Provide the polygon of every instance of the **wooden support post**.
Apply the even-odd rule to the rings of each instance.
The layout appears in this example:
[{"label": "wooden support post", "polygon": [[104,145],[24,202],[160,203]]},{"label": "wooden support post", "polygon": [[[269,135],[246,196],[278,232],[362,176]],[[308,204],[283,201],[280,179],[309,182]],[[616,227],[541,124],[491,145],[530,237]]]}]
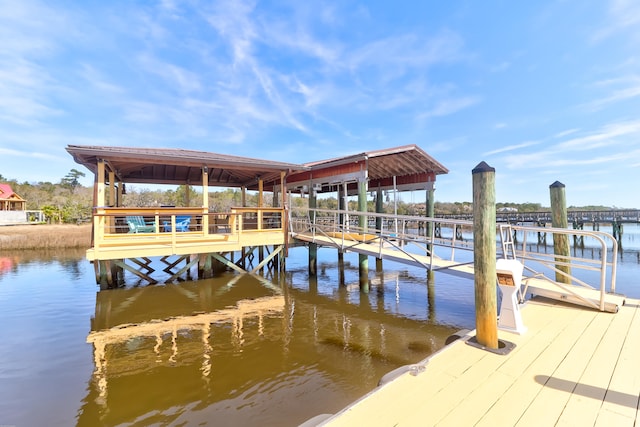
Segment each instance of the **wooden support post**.
[{"label": "wooden support post", "polygon": [[436,321],[435,290],[435,272],[431,270],[427,270],[427,290],[428,312],[428,321]]},{"label": "wooden support post", "polygon": [[108,175],[109,183],[109,206],[113,206],[111,207],[117,206],[116,201],[116,194],[115,179],[115,175],[114,171],[109,171]]},{"label": "wooden support post", "polygon": [[265,246],[261,244],[258,248],[258,265],[260,266],[258,269],[259,273],[264,275],[263,262],[265,259]]},{"label": "wooden support post", "polygon": [[[435,214],[435,189],[433,186],[427,190],[426,211],[426,216],[429,218],[434,218]],[[426,223],[425,237],[429,240],[432,238],[433,231],[432,230],[432,223]],[[433,249],[431,244],[428,244],[427,248],[430,255]]]},{"label": "wooden support post", "polygon": [[120,181],[117,190],[117,195],[116,206],[119,207],[123,206],[123,198],[124,190],[123,192],[124,187],[124,183]]},{"label": "wooden support post", "polygon": [[[553,234],[555,260],[558,264],[556,266],[557,271],[555,275],[556,281],[560,283],[571,284],[571,278],[570,280],[571,269],[569,265],[560,265],[569,263],[570,249],[568,235],[564,234]],[[566,229],[568,228],[568,222],[566,204],[565,185],[557,181],[550,185],[550,195],[552,215],[552,227]]]},{"label": "wooden support post", "polygon": [[[376,213],[384,213],[383,198],[383,194],[382,190],[379,186],[376,192]],[[382,221],[383,217],[376,217],[376,229],[377,233],[381,234],[383,222]],[[381,258],[376,258],[376,271],[380,272],[383,268],[383,262]]]},{"label": "wooden support post", "polygon": [[[309,243],[309,274],[312,278],[317,275],[317,243]],[[309,209],[315,209],[317,205],[317,200],[315,192],[310,185],[309,196],[308,201]],[[316,214],[315,211],[310,210],[309,213],[311,222],[313,227],[315,224],[315,218]]]},{"label": "wooden support post", "polygon": [[[338,283],[340,288],[346,286],[345,274],[344,257],[344,253],[342,248],[338,248]],[[342,211],[346,210],[346,186],[342,182],[338,187],[337,195],[338,199],[338,208]],[[345,228],[345,221],[346,215],[341,213],[338,217],[339,229],[344,230]]]},{"label": "wooden support post", "polygon": [[203,253],[205,254],[199,254],[198,274],[198,278],[203,279],[209,278],[213,277],[213,271],[212,258],[209,254]]},{"label": "wooden support post", "polygon": [[102,207],[106,206],[107,202],[107,198],[105,192],[105,185],[104,181],[105,167],[104,160],[100,159],[98,161],[98,170],[96,173],[98,180],[98,192],[97,196],[96,201],[97,206]]},{"label": "wooden support post", "polygon": [[[343,286],[345,284],[344,265],[344,253],[342,249],[338,247],[338,261],[339,285]],[[340,211],[345,210],[345,202],[343,186],[339,184],[337,198],[338,196],[338,207]],[[345,215],[341,213],[338,219],[340,229],[344,230],[344,221]]]},{"label": "wooden support post", "polygon": [[280,175],[281,206],[283,209],[282,213],[283,215],[282,222],[284,238],[284,250],[282,255],[280,258],[280,271],[284,272],[286,269],[286,262],[285,258],[288,256],[289,238],[289,225],[288,206],[286,182],[286,172],[281,170]]},{"label": "wooden support post", "polygon": [[[264,183],[263,179],[259,177],[258,180],[258,196],[257,207],[261,209],[264,205],[263,195],[264,193]],[[264,227],[264,211],[258,208],[257,215],[257,229],[261,231]],[[264,244],[258,247],[258,258],[260,264],[264,260],[265,250]],[[264,270],[260,268],[260,273],[263,274]]]},{"label": "wooden support post", "polygon": [[482,162],[472,170],[473,182],[473,209],[474,275],[476,322],[476,338],[478,343],[490,349],[498,349],[497,320],[496,261],[496,218],[495,195],[495,169]]},{"label": "wooden support post", "polygon": [[[376,192],[376,213],[384,213],[383,198],[383,194],[382,190],[379,186]],[[382,229],[382,217],[376,217],[376,229],[379,233]]]},{"label": "wooden support post", "polygon": [[98,263],[99,275],[99,284],[101,285],[101,289],[105,289],[109,288],[112,284],[109,280],[108,269],[108,262],[104,260],[101,260],[97,261],[93,261]]},{"label": "wooden support post", "polygon": [[[368,270],[368,255],[359,254],[359,280],[360,288],[362,292],[368,293],[369,289]],[[363,213],[367,213],[367,181],[361,178],[358,182],[358,210]],[[359,215],[359,225],[360,233],[366,234],[367,230],[367,218],[366,214]]]},{"label": "wooden support post", "polygon": [[[202,169],[202,190],[203,196],[202,205],[203,209],[202,226],[202,231],[204,235],[209,235],[209,193],[208,188],[209,174],[208,167],[204,166]],[[186,191],[189,192],[188,185]]]}]

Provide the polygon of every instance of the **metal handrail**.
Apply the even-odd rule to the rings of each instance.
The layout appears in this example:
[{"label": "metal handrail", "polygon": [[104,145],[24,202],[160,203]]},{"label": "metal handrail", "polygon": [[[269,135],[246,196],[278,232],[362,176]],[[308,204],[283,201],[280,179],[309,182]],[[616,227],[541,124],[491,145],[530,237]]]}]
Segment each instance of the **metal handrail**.
[{"label": "metal handrail", "polygon": [[[538,227],[518,225],[507,225],[501,224],[499,236],[501,240],[503,251],[505,247],[504,236],[504,230],[507,229],[510,236],[511,230],[523,232],[522,249],[518,255],[514,244],[514,250],[516,257],[523,261],[527,270],[537,274],[535,270],[526,265],[526,261],[538,263],[570,279],[571,283],[587,288],[595,289],[572,274],[568,274],[557,267],[562,266],[569,266],[574,269],[600,272],[599,288],[600,296],[599,309],[604,310],[604,298],[607,291],[607,270],[611,268],[611,282],[609,288],[611,293],[615,293],[617,269],[618,244],[615,238],[609,233],[597,231],[574,230],[550,227]],[[592,260],[582,257],[558,255],[527,251],[527,234],[540,232],[550,233],[556,235],[578,236],[589,237],[593,239],[599,244],[602,256],[600,260]],[[549,281],[566,291],[576,295],[563,284],[549,279]],[[612,248],[611,262],[608,261],[608,249],[610,243]],[[508,254],[503,253],[504,258]]]},{"label": "metal handrail", "polygon": [[[289,224],[291,233],[307,232],[311,234],[313,240],[318,233],[326,234],[328,232],[340,233],[341,247],[345,248],[346,237],[350,234],[366,234],[374,236],[379,245],[380,252],[385,244],[389,244],[419,262],[412,253],[405,250],[402,246],[411,245],[424,251],[426,256],[430,256],[429,269],[433,268],[433,247],[436,246],[450,249],[450,260],[455,262],[455,249],[472,251],[472,247],[455,238],[456,226],[472,227],[473,223],[469,221],[416,216],[398,215],[368,212],[362,213],[354,211],[299,207],[289,209]],[[451,227],[453,238],[435,237],[435,224],[443,224]],[[424,236],[408,232],[409,225],[419,228],[420,223],[424,225]],[[366,216],[367,227],[362,227],[355,225],[353,219],[361,216]],[[390,226],[386,229],[385,221],[381,221],[381,228],[370,227],[369,224],[375,224],[375,218],[383,218]],[[344,220],[342,224],[339,220],[340,215]]]},{"label": "metal handrail", "polygon": [[[289,210],[289,224],[291,233],[308,232],[314,237],[320,233],[325,234],[329,232],[341,233],[341,247],[345,247],[345,236],[356,233],[369,234],[376,237],[381,252],[383,245],[388,244],[408,255],[413,256],[404,246],[414,245],[425,251],[426,256],[430,256],[429,269],[433,268],[434,253],[433,248],[437,246],[450,249],[448,260],[455,261],[455,249],[473,251],[473,245],[468,243],[471,239],[460,241],[456,235],[456,227],[464,227],[473,228],[473,222],[464,220],[365,212],[311,208],[302,207]],[[618,248],[617,242],[611,234],[598,231],[572,230],[559,228],[496,224],[497,228],[509,227],[509,231],[522,231],[525,237],[517,257],[523,261],[536,262],[560,274],[567,274],[556,267],[570,265],[572,269],[596,271],[600,273],[599,283],[600,297],[600,310],[604,308],[604,297],[607,291],[607,271],[611,272],[609,290],[614,294],[616,281]],[[590,237],[598,243],[602,255],[600,261],[576,256],[563,257],[559,255],[536,252],[527,252],[527,232],[535,233],[540,232],[565,235]],[[435,237],[435,224],[444,225],[452,230],[452,237]],[[588,288],[595,289],[574,275],[570,275],[571,283]],[[365,215],[367,227],[355,226],[353,219]],[[424,226],[424,236],[409,232],[409,226],[415,227]],[[378,218],[382,219],[380,229],[369,226]],[[612,262],[607,261],[610,245],[612,249]],[[535,275],[540,274],[525,264],[526,269]],[[496,246],[503,237],[501,231],[500,236],[496,236]],[[572,289],[564,289],[568,292],[573,293]],[[555,283],[560,287],[565,288],[562,284]],[[341,216],[344,220],[340,223]]]}]

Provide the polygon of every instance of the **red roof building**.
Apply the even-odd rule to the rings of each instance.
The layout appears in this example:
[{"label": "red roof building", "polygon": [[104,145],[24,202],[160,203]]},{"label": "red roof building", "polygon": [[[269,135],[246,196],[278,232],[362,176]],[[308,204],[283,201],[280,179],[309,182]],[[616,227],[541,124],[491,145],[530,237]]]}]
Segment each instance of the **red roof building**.
[{"label": "red roof building", "polygon": [[6,184],[0,184],[0,211],[24,211],[26,208],[26,202],[23,198],[13,191],[10,185]]}]

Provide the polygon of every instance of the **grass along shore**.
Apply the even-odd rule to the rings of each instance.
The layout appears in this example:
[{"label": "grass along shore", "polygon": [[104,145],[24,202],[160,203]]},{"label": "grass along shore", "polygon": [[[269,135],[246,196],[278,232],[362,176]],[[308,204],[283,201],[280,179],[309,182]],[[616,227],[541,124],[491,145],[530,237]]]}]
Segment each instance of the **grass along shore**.
[{"label": "grass along shore", "polygon": [[76,225],[70,224],[52,225],[41,224],[37,225],[16,225],[0,226],[0,251],[19,250],[52,249],[75,248],[88,249],[91,243],[91,224],[86,224]]}]

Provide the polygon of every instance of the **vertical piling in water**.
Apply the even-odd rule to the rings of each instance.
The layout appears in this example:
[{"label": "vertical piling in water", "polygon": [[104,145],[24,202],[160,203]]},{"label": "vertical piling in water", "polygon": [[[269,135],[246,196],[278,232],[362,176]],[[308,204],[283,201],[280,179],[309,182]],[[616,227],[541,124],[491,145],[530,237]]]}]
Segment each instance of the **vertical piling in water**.
[{"label": "vertical piling in water", "polygon": [[[550,196],[552,215],[552,227],[566,229],[568,228],[568,221],[566,205],[565,185],[556,180],[550,187]],[[560,264],[556,265],[557,272],[555,273],[556,282],[570,284],[570,279],[571,269],[569,265],[561,265],[569,262],[570,250],[568,235],[553,234],[555,261]]]},{"label": "vertical piling in water", "polygon": [[[376,193],[376,213],[384,213],[383,200],[383,195],[382,190],[379,186]],[[382,217],[376,217],[376,232],[380,234],[382,229]],[[380,272],[383,268],[383,263],[381,258],[376,258],[376,271]]]},{"label": "vertical piling in water", "polygon": [[476,338],[478,343],[490,349],[498,349],[497,320],[496,261],[496,218],[495,195],[495,170],[483,161],[472,170],[473,184],[473,207],[474,275],[476,322]]},{"label": "vertical piling in water", "polygon": [[[317,243],[309,243],[309,275],[313,277],[317,275]],[[310,209],[315,209],[317,205],[316,200],[316,194],[310,186],[309,193],[309,213],[312,226],[315,226],[315,220],[316,212]]]},{"label": "vertical piling in water", "polygon": [[[435,215],[435,196],[434,198],[435,188],[431,188],[427,190],[426,213],[427,218],[433,218]],[[432,223],[428,222],[425,225],[425,235],[429,241],[433,236]],[[431,244],[427,245],[427,249],[431,254],[432,249]]]},{"label": "vertical piling in water", "polygon": [[[338,248],[338,262],[339,286],[345,286],[344,256],[344,254],[341,248]],[[346,195],[346,191],[341,184],[338,188],[338,204],[339,210],[343,211],[346,210],[346,203],[345,199]],[[340,229],[345,231],[345,221],[346,215],[341,213],[338,220]]]},{"label": "vertical piling in water", "polygon": [[[359,217],[359,228],[364,237],[367,231],[367,218],[366,214],[367,210],[367,181],[361,178],[358,182],[358,210],[362,213]],[[368,269],[368,255],[359,254],[359,281],[361,292],[369,292]]]},{"label": "vertical piling in water", "polygon": [[435,272],[431,270],[427,270],[427,290],[428,312],[428,321],[436,321],[435,294]]}]

